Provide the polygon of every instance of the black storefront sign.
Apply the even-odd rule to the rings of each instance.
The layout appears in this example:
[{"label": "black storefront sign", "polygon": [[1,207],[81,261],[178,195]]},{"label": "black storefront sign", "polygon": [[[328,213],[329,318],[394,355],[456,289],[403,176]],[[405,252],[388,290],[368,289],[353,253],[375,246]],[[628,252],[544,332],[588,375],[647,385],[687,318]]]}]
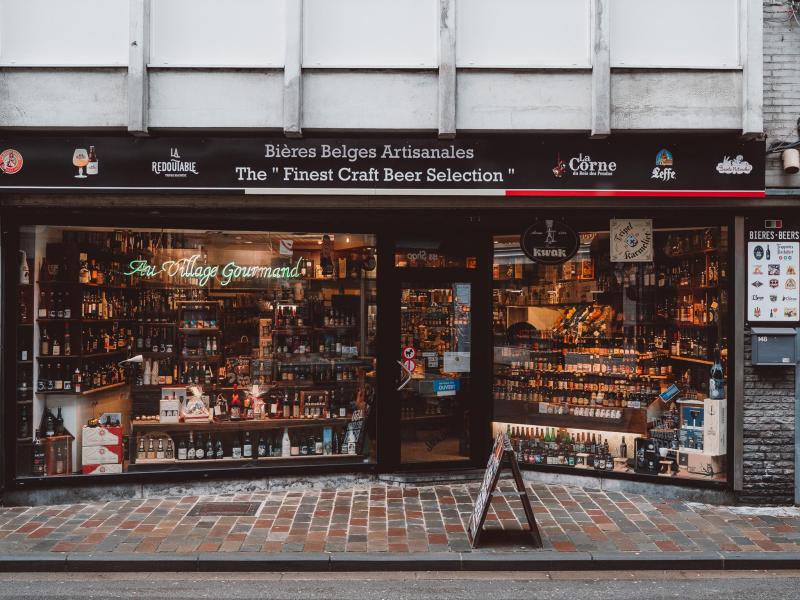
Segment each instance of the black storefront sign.
[{"label": "black storefront sign", "polygon": [[283,194],[288,193],[390,194],[409,189],[421,194],[471,194],[501,196],[763,197],[765,142],[741,140],[732,135],[615,135],[603,140],[590,140],[584,136],[544,135],[514,135],[466,136],[447,141],[417,137],[330,138],[290,140],[283,138],[141,138],[99,135],[76,137],[5,136],[0,139],[0,190],[8,192],[96,191],[106,193],[120,191],[190,193],[194,192]]},{"label": "black storefront sign", "polygon": [[578,234],[565,223],[554,219],[538,219],[524,231],[520,239],[520,246],[526,256],[535,262],[542,264],[560,264],[570,259],[577,253],[580,243]]}]

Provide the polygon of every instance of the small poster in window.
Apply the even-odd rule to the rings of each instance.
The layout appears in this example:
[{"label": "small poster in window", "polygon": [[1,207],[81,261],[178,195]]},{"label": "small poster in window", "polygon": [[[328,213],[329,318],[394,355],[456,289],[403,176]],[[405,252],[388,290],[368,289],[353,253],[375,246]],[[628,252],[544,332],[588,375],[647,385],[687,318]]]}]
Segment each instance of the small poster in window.
[{"label": "small poster in window", "polygon": [[654,258],[653,247],[652,219],[611,219],[610,224],[610,257],[612,262],[652,262]]}]

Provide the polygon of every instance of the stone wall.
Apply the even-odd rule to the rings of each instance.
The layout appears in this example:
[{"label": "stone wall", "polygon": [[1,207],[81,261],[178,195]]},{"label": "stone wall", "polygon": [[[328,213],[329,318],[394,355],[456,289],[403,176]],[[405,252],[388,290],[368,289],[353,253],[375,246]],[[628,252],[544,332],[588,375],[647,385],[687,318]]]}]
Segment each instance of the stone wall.
[{"label": "stone wall", "polygon": [[743,489],[738,495],[739,502],[745,504],[792,504],[794,495],[794,396],[795,392],[794,369],[790,367],[756,367],[751,364],[750,330],[746,328],[745,335],[744,405],[743,460]]}]

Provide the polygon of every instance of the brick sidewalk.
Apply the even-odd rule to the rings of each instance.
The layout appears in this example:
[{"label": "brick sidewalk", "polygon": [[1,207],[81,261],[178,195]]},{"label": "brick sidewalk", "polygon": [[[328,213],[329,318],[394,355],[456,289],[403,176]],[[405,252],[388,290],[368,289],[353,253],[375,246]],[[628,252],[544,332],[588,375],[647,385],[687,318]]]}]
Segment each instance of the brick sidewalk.
[{"label": "brick sidewalk", "polygon": [[[478,486],[471,484],[413,488],[374,486],[366,488],[258,493],[233,496],[148,499],[77,505],[0,508],[0,553],[53,552],[185,553],[202,552],[469,552],[465,527]],[[673,500],[664,501],[621,493],[536,484],[528,487],[546,549],[558,551],[637,552],[688,552],[711,551],[742,552],[800,552],[800,513],[794,509],[763,511],[703,505]],[[518,529],[522,510],[519,501],[496,498],[486,527]],[[254,502],[254,516],[192,516],[189,512],[206,502]],[[531,548],[517,543],[481,547],[479,551],[523,551]]]}]

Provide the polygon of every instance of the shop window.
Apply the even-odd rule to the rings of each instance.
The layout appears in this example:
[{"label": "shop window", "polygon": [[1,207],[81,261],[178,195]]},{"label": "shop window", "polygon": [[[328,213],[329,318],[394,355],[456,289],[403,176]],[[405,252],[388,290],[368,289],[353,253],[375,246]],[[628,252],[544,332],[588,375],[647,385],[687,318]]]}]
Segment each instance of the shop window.
[{"label": "shop window", "polygon": [[652,257],[630,255],[617,262],[612,260],[609,224],[602,228],[583,228],[574,257],[559,264],[537,264],[522,252],[519,235],[495,236],[493,276],[494,385],[493,392],[495,431],[509,432],[519,461],[526,465],[588,473],[613,472],[653,477],[724,481],[726,477],[728,318],[727,227],[712,226],[675,229],[666,227],[649,229]]},{"label": "shop window", "polygon": [[19,262],[17,349],[17,475],[21,477],[185,469],[217,469],[278,464],[336,464],[374,460],[376,294],[375,245],[372,235],[354,234],[76,228],[43,226],[21,230]]}]

